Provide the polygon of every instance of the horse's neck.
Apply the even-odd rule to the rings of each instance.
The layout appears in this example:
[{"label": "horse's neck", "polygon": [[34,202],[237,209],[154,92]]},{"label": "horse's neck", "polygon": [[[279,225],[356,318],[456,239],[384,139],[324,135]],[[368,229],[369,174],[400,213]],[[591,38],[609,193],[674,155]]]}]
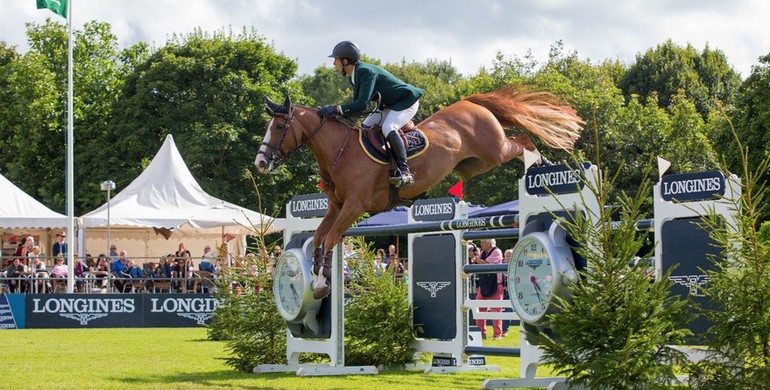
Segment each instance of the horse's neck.
[{"label": "horse's neck", "polygon": [[327,119],[322,128],[315,134],[314,133],[321,124],[321,119],[316,120],[317,114],[307,109],[300,115],[300,119],[305,130],[305,137],[308,138],[307,145],[315,157],[321,170],[331,173],[334,164],[340,151],[349,140],[346,140],[349,127],[335,120]]}]

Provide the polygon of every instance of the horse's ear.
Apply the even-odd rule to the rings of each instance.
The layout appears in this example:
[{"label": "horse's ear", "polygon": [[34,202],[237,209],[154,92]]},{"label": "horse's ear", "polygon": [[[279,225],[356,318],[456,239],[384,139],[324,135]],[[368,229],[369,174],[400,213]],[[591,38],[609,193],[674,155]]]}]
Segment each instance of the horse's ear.
[{"label": "horse's ear", "polygon": [[288,113],[289,109],[290,107],[291,109],[291,101],[290,97],[288,93],[286,93],[285,102],[284,100],[283,107],[285,107],[287,110]]},{"label": "horse's ear", "polygon": [[273,109],[272,109],[268,106],[265,107],[268,114],[272,117],[276,114],[275,113]]},{"label": "horse's ear", "polygon": [[273,102],[268,96],[265,96],[265,99],[268,112],[272,117],[276,110],[277,111],[280,107],[277,103]]}]

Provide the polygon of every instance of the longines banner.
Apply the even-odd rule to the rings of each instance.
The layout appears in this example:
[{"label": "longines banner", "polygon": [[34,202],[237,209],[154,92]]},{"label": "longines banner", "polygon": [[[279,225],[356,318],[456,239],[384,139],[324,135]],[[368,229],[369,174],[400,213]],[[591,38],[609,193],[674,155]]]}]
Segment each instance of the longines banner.
[{"label": "longines banner", "polygon": [[[18,328],[100,328],[123,327],[194,327],[204,325],[210,322],[214,309],[219,305],[219,301],[208,294],[26,294],[7,294],[7,306],[13,317],[12,322],[3,320],[3,324],[13,324]],[[6,300],[0,299],[0,312],[5,306]]]}]

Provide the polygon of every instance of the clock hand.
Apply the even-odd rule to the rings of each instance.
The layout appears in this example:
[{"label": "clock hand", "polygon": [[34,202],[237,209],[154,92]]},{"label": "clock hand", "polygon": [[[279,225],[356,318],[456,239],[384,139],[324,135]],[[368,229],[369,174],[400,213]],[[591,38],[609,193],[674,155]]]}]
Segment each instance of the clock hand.
[{"label": "clock hand", "polygon": [[536,278],[534,275],[530,275],[530,280],[534,287],[538,298],[538,302],[542,300],[540,294],[541,289],[538,283],[537,282]]},{"label": "clock hand", "polygon": [[290,284],[290,288],[293,294],[294,298],[297,303],[299,302],[299,296],[293,284]]}]

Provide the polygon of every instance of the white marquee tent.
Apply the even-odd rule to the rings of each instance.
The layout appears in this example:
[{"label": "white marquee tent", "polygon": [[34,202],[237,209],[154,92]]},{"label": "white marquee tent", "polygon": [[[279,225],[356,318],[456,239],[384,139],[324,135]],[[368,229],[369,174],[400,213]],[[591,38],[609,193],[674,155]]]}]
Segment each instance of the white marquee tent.
[{"label": "white marquee tent", "polygon": [[52,241],[51,237],[54,233],[50,229],[63,229],[66,225],[66,216],[53,211],[23,191],[2,175],[0,175],[0,227],[3,231],[1,245],[4,254],[11,253],[15,250],[16,234],[29,234],[35,236],[44,253],[47,253]]},{"label": "white marquee tent", "polygon": [[[184,241],[194,257],[200,257],[204,244],[213,246],[222,244],[225,236],[237,236],[236,248],[230,247],[231,252],[244,253],[245,236],[260,230],[271,232],[283,229],[284,220],[271,218],[265,215],[216,198],[206,193],[191,174],[176,146],[172,136],[168,135],[162,146],[149,165],[137,178],[113,197],[109,203],[110,241],[121,249],[127,249],[130,257],[143,262],[139,256],[154,262],[160,255],[177,251],[179,241]],[[81,228],[87,229],[85,246],[91,254],[105,253],[108,249],[106,233],[108,223],[108,205],[107,203],[81,217]],[[170,240],[158,234],[159,230],[170,236]]]}]

